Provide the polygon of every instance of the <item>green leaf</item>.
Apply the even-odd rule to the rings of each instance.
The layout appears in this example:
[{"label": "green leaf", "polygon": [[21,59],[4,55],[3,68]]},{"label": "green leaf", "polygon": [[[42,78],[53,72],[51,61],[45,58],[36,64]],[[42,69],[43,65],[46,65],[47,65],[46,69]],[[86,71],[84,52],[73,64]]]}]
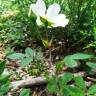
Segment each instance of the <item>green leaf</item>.
[{"label": "green leaf", "polygon": [[85,54],[81,53],[78,53],[71,55],[71,58],[77,60],[83,60],[88,59],[93,57],[93,55]]},{"label": "green leaf", "polygon": [[81,76],[76,76],[75,78],[74,76],[75,83],[78,87],[84,90],[86,86],[85,87],[85,82]]},{"label": "green leaf", "polygon": [[93,55],[85,54],[81,53],[77,53],[75,54],[66,56],[64,59],[64,62],[67,67],[73,68],[77,66],[78,65],[77,60],[83,60],[88,59],[93,57]]},{"label": "green leaf", "polygon": [[66,86],[66,89],[68,89],[70,95],[68,96],[85,96],[83,90],[79,89],[78,87],[72,86]]},{"label": "green leaf", "polygon": [[4,70],[6,62],[7,61],[0,61],[0,76]]},{"label": "green leaf", "polygon": [[21,53],[14,53],[8,56],[7,57],[7,58],[15,60],[16,59],[21,59],[25,57],[25,55]]},{"label": "green leaf", "polygon": [[63,67],[64,62],[62,61],[60,61],[56,63],[56,72],[61,71]]},{"label": "green leaf", "polygon": [[88,90],[88,94],[91,95],[92,95],[96,94],[96,85],[92,85]]},{"label": "green leaf", "polygon": [[57,78],[56,77],[52,77],[49,81],[47,87],[48,92],[56,94],[54,93],[57,93],[58,89],[57,82]]},{"label": "green leaf", "polygon": [[4,83],[8,82],[8,80],[9,76],[7,75],[1,75],[0,78],[0,83]]},{"label": "green leaf", "polygon": [[44,46],[44,47],[48,48],[49,44],[49,41],[47,40],[42,40],[42,42]]},{"label": "green leaf", "polygon": [[87,61],[86,65],[91,68],[96,69],[96,63],[88,62]]},{"label": "green leaf", "polygon": [[24,67],[30,64],[33,60],[33,58],[31,57],[27,57],[29,58],[25,58],[21,60],[20,65],[20,66]]},{"label": "green leaf", "polygon": [[36,52],[35,57],[34,56],[35,60],[40,61],[44,61],[44,57],[42,52]]},{"label": "green leaf", "polygon": [[1,86],[0,87],[0,96],[1,96],[8,92],[10,88],[10,86],[9,88],[10,83],[7,83]]},{"label": "green leaf", "polygon": [[25,51],[27,55],[33,57],[34,55],[34,51],[30,48],[26,48],[26,50]]},{"label": "green leaf", "polygon": [[70,54],[68,57],[67,55],[64,59],[64,62],[67,67],[73,68],[77,66],[78,64],[76,60],[75,62],[74,58],[73,60]]},{"label": "green leaf", "polygon": [[29,96],[30,94],[30,89],[22,89],[22,90],[19,96]]},{"label": "green leaf", "polygon": [[64,74],[60,79],[59,81],[61,82],[59,82],[61,86],[66,84],[72,80],[73,78],[73,74],[71,73],[64,73]]},{"label": "green leaf", "polygon": [[63,96],[70,96],[68,88],[65,86],[64,87],[62,91]]}]

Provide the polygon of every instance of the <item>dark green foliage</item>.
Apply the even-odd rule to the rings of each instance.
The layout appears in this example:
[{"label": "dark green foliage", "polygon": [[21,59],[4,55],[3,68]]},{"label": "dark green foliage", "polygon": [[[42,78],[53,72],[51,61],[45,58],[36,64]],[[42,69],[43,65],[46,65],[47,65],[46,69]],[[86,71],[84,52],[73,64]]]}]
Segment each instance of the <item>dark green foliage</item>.
[{"label": "dark green foliage", "polygon": [[7,58],[15,60],[17,59],[21,59],[25,57],[24,54],[20,53],[14,53],[8,56],[7,57]]},{"label": "dark green foliage", "polygon": [[51,93],[57,93],[58,89],[57,82],[58,84],[57,77],[53,76],[48,82],[49,82],[47,86],[47,90]]},{"label": "dark green foliage", "polygon": [[30,93],[30,89],[22,89],[19,96],[31,96],[29,95]]},{"label": "dark green foliage", "polygon": [[96,94],[96,85],[92,85],[88,90],[88,95],[92,95]]},{"label": "dark green foliage", "polygon": [[67,67],[73,68],[79,65],[78,63],[80,63],[76,61],[80,60],[84,60],[88,59],[93,58],[93,55],[85,54],[81,53],[77,53],[75,54],[66,56],[64,59],[64,62]]},{"label": "dark green foliage", "polygon": [[[59,94],[61,96],[84,96],[85,84],[83,78],[79,76],[80,77],[74,77],[73,74],[69,73],[65,73],[63,76],[59,77],[54,77],[54,76],[50,79],[48,84],[47,87],[48,92],[52,93],[53,94]],[[73,83],[72,85],[69,85],[72,80],[73,82],[73,80],[77,83]],[[78,80],[79,79],[81,80]]]},{"label": "dark green foliage", "polygon": [[75,86],[66,86],[66,90],[67,89],[69,94],[68,96],[70,96],[70,95],[73,96],[84,96],[84,94],[83,90],[82,90],[79,88]]},{"label": "dark green foliage", "polygon": [[73,74],[69,73],[65,73],[60,79],[60,83],[61,87],[63,85],[65,85],[73,79]]},{"label": "dark green foliage", "polygon": [[81,76],[76,76],[74,79],[76,86],[80,87],[80,89],[84,90],[86,86],[85,83],[85,82]]},{"label": "dark green foliage", "polygon": [[[10,55],[7,56],[7,58],[14,60],[20,60],[20,64],[19,62],[20,66],[24,67],[29,65],[29,64],[33,62],[36,63],[34,62],[44,63],[44,58],[42,53],[41,52],[37,52],[33,50],[30,48],[26,48],[25,50],[25,54],[19,53],[14,53]],[[38,64],[38,66],[39,66],[39,65]]]},{"label": "dark green foliage", "polygon": [[9,91],[10,87],[9,88],[10,82],[9,81],[9,77],[8,73],[6,74],[4,73],[6,61],[1,61],[0,64],[0,96],[3,96]]},{"label": "dark green foliage", "polygon": [[8,92],[10,88],[10,86],[9,88],[10,83],[6,83],[0,86],[0,96],[2,96]]},{"label": "dark green foliage", "polygon": [[0,76],[4,70],[6,62],[7,61],[0,61]]},{"label": "dark green foliage", "polygon": [[63,61],[59,61],[57,62],[56,63],[56,72],[57,72],[61,71],[64,63]]},{"label": "dark green foliage", "polygon": [[[90,95],[95,96],[96,92],[96,85],[93,85],[88,88],[85,84],[85,83],[84,79],[80,76],[74,76],[70,73],[65,73],[63,76],[59,77],[55,77],[53,76],[49,81],[47,87],[48,92],[49,92],[56,95],[57,94],[59,94],[61,96],[92,96]],[[73,81],[75,82],[72,82]]]},{"label": "dark green foliage", "polygon": [[94,69],[96,69],[96,63],[88,62],[86,62],[86,65],[91,68]]},{"label": "dark green foliage", "polygon": [[34,51],[30,48],[26,48],[25,52],[26,54],[27,55],[33,57],[34,55]]}]

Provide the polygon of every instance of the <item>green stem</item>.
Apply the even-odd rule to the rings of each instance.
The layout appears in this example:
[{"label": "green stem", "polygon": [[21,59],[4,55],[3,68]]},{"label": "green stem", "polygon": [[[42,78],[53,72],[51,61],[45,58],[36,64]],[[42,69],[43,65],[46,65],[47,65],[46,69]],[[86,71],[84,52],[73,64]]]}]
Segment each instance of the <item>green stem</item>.
[{"label": "green stem", "polygon": [[40,40],[43,40],[42,35],[41,35],[38,27],[36,27],[38,34],[40,38]]}]

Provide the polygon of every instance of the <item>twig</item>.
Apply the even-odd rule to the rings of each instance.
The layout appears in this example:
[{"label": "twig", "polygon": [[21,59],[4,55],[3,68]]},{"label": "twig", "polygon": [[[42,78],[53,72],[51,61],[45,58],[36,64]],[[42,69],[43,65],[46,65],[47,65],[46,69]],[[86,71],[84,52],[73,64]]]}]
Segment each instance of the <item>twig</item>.
[{"label": "twig", "polygon": [[27,86],[38,85],[42,84],[47,83],[47,82],[46,78],[42,77],[38,77],[34,78],[31,77],[25,80],[16,81],[12,82],[11,83],[10,87],[13,88],[18,88],[21,87],[19,88]]},{"label": "twig", "polygon": [[87,77],[87,79],[93,82],[96,82],[96,78]]},{"label": "twig", "polygon": [[49,58],[48,62],[50,66],[50,73],[51,77],[53,74],[54,76],[56,72],[54,71],[56,71],[55,68],[54,63],[53,65],[53,60],[52,55],[51,48],[49,48]]},{"label": "twig", "polygon": [[[39,85],[46,84],[47,83],[47,79],[44,77],[38,77],[34,78],[30,77],[24,80],[17,81],[11,82],[10,88],[11,87],[12,88],[16,88],[21,87],[19,88],[27,86]],[[75,73],[74,76],[80,75],[80,76],[84,77],[86,75],[84,73],[80,74],[82,73]],[[60,74],[60,75],[57,76],[60,77],[64,74]],[[49,77],[50,79],[50,76]]]}]

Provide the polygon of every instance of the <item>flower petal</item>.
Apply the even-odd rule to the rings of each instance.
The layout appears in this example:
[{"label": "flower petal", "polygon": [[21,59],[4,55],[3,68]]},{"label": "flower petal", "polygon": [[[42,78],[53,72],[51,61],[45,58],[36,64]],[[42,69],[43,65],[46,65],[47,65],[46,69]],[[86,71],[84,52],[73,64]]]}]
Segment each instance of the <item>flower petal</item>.
[{"label": "flower petal", "polygon": [[51,20],[52,18],[53,20],[53,17],[58,15],[60,11],[60,5],[56,3],[55,3],[51,5],[50,5],[47,11],[47,18]]},{"label": "flower petal", "polygon": [[36,5],[36,6],[38,13],[40,16],[44,16],[46,11],[46,6],[44,1],[42,0],[37,0]]},{"label": "flower petal", "polygon": [[32,11],[37,17],[39,15],[38,10],[36,6],[36,4],[31,4],[30,7],[29,12],[29,16],[31,13],[31,9]]},{"label": "flower petal", "polygon": [[44,24],[41,22],[39,15],[36,20],[37,25],[40,26]]},{"label": "flower petal", "polygon": [[54,22],[53,27],[58,27],[59,26],[64,27],[68,24],[69,20],[67,19],[66,18],[64,14],[59,14],[59,15],[54,17],[53,22],[53,24]]},{"label": "flower petal", "polygon": [[37,16],[44,16],[45,14],[46,8],[45,4],[43,0],[37,0],[36,4],[31,4],[30,8],[32,9],[33,13]]}]

